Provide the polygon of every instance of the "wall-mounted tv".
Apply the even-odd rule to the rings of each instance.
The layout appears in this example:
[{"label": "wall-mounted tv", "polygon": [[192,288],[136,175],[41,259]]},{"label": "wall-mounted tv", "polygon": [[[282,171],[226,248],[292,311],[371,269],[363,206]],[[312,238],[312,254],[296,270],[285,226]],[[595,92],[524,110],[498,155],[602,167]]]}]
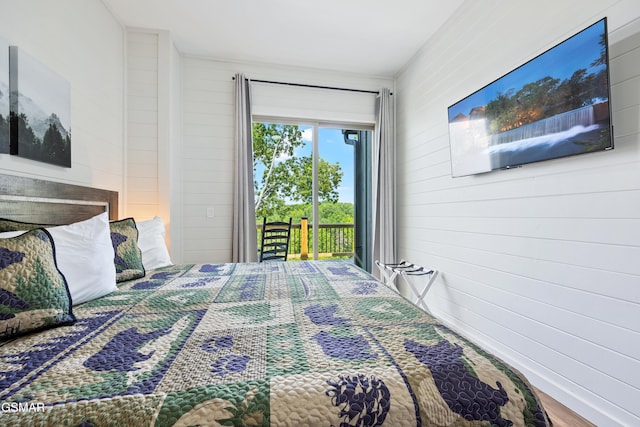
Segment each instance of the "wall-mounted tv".
[{"label": "wall-mounted tv", "polygon": [[555,158],[613,149],[613,135],[609,102],[610,90],[607,29],[607,22],[604,18],[599,21],[449,107],[448,114],[452,177],[457,177],[520,166],[526,164]]}]

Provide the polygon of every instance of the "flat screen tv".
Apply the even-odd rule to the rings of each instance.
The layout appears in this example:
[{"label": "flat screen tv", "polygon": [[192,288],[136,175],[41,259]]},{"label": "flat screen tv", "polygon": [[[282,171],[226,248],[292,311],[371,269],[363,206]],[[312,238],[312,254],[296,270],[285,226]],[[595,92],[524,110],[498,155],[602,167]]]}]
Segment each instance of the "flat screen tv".
[{"label": "flat screen tv", "polygon": [[457,177],[486,172],[497,169],[506,169],[544,160],[612,149],[613,139],[609,101],[610,91],[607,28],[607,22],[604,18],[449,107],[448,116],[452,176]]}]

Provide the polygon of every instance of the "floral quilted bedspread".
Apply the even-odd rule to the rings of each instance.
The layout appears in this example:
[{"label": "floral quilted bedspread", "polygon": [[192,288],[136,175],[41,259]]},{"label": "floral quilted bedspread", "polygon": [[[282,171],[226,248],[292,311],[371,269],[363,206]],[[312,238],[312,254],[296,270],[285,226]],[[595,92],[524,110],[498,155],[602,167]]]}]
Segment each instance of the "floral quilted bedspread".
[{"label": "floral quilted bedspread", "polygon": [[0,344],[0,425],[49,426],[344,426],[544,426],[551,425],[531,387],[521,374],[452,331],[353,264],[336,261],[308,262],[180,265],[150,272],[144,278],[124,283],[116,292],[73,308],[78,322]]}]

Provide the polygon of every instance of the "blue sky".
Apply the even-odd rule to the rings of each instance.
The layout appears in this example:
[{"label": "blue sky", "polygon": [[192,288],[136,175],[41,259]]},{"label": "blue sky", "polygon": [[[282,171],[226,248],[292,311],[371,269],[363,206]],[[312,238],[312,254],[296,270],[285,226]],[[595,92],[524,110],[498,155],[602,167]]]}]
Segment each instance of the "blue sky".
[{"label": "blue sky", "polygon": [[[353,203],[354,199],[354,147],[350,145],[345,144],[341,129],[319,128],[319,156],[330,163],[338,163],[341,167],[343,173],[343,177],[338,189],[339,199],[340,202]],[[300,130],[303,131],[303,139],[306,144],[302,147],[295,149],[294,156],[310,156],[312,151],[312,126],[299,126]],[[260,165],[257,166],[255,179],[261,179],[264,168]]]},{"label": "blue sky", "polygon": [[588,72],[595,72],[599,70],[589,65],[600,57],[601,47],[599,43],[600,36],[605,30],[604,20],[602,20],[523,65],[515,70],[465,98],[449,108],[449,120],[461,113],[467,115],[472,108],[487,105],[491,100],[495,99],[498,93],[505,93],[510,89],[517,91],[527,83],[534,82],[544,77],[549,76],[563,80],[571,76],[577,69],[586,68]]},{"label": "blue sky", "polygon": [[[354,198],[354,147],[350,145],[345,144],[341,129],[319,128],[319,153],[320,157],[330,163],[339,163],[343,173],[342,181],[338,189],[339,197],[340,202],[352,203]],[[296,152],[296,155],[310,155],[312,147],[311,141],[312,133],[312,128],[309,126],[299,126],[303,132],[303,138],[307,144],[303,148]]]}]

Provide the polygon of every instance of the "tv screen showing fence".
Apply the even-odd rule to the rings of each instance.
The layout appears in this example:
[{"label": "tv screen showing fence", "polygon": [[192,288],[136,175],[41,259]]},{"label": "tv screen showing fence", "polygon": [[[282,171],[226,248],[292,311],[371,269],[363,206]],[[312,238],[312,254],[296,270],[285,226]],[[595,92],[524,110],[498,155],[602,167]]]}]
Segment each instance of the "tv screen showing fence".
[{"label": "tv screen showing fence", "polygon": [[610,89],[607,30],[607,22],[604,18],[500,78],[449,107],[448,114],[452,177],[457,177],[486,172],[497,169],[505,169],[550,159],[606,150],[614,148],[609,101]]}]

